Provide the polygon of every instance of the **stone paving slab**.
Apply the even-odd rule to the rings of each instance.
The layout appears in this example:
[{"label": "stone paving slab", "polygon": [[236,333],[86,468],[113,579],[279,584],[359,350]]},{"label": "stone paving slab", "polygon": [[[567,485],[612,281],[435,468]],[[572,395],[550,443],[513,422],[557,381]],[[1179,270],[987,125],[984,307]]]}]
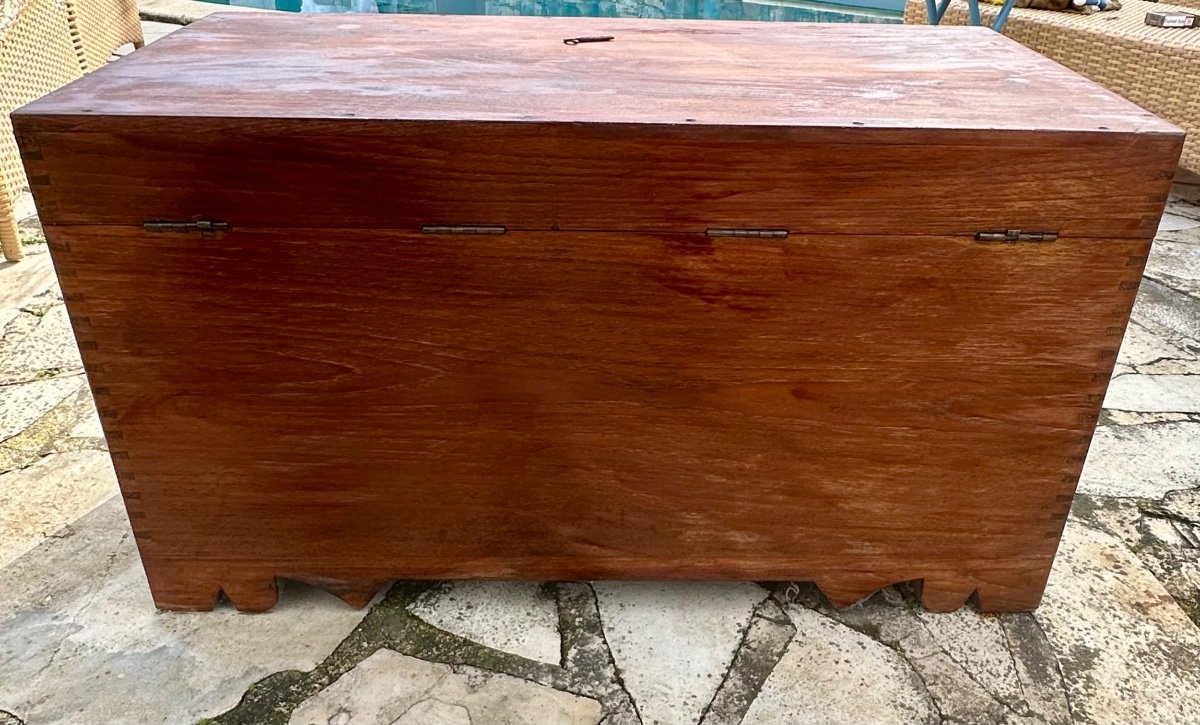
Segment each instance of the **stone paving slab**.
[{"label": "stone paving slab", "polygon": [[560,664],[562,656],[562,643],[558,628],[558,613],[553,597],[538,583],[522,583],[458,581],[445,583],[427,592],[409,609],[413,614],[434,626],[500,651],[551,664]]},{"label": "stone paving slab", "polygon": [[322,591],[287,582],[275,611],[244,616],[225,604],[209,614],[161,613],[153,609],[45,248],[36,242],[36,218],[22,220],[33,235],[25,262],[0,268],[0,582],[0,725],[142,725],[191,723],[265,725],[489,725],[499,723],[643,725],[1105,724],[1200,724],[1200,263],[1200,182],[1177,183],[1139,297],[1043,604],[1034,614],[981,615],[970,607],[951,614],[927,614],[907,586],[891,587],[849,608],[833,609],[812,585],[780,583],[563,583],[399,582],[360,612]]},{"label": "stone paving slab", "polygon": [[[716,693],[757,607],[765,595],[761,587],[750,583],[697,583],[597,582],[593,584],[607,641],[625,686],[647,725],[698,721]],[[671,672],[670,678],[663,678],[663,672]]]},{"label": "stone paving slab", "polygon": [[[272,10],[192,0],[137,0],[140,14],[144,21],[178,25],[185,25],[213,13],[220,12],[276,12]],[[143,30],[148,42],[151,38],[151,33]]]},{"label": "stone paving slab", "polygon": [[39,546],[2,569],[6,588],[0,592],[0,711],[8,711],[28,725],[69,723],[83,725],[140,725],[188,723],[236,707],[244,691],[263,678],[280,671],[309,670],[319,663],[362,622],[364,613],[350,609],[327,592],[288,583],[279,610],[266,617],[245,616],[227,607],[210,613],[164,614],[154,609],[119,496],[110,494],[100,505],[45,536]]},{"label": "stone paving slab", "polygon": [[328,687],[305,701],[292,713],[287,725],[326,725],[330,723],[389,723],[393,725],[471,725],[476,722],[500,725],[523,725],[540,722],[568,725],[595,725],[603,715],[601,704],[595,700],[563,692],[513,676],[467,667],[453,667],[409,657],[387,649],[379,649]]}]

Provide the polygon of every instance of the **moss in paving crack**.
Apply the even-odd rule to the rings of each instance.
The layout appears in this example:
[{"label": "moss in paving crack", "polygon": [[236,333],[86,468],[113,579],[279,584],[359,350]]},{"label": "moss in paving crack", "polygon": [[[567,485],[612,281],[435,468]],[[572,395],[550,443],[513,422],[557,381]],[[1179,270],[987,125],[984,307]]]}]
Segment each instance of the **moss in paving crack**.
[{"label": "moss in paving crack", "polygon": [[[353,631],[328,657],[309,672],[292,670],[273,673],[251,686],[233,709],[209,720],[212,725],[286,725],[296,707],[334,682],[378,650],[386,648],[405,655],[455,668],[470,667],[508,675],[574,694],[599,700],[606,711],[606,723],[637,723],[636,713],[627,694],[615,681],[615,668],[606,645],[589,630],[601,628],[593,600],[591,614],[574,612],[573,621],[563,630],[564,648],[575,632],[584,632],[589,655],[575,660],[579,666],[571,670],[496,650],[430,625],[409,611],[410,605],[434,584],[426,582],[398,582]],[[560,596],[560,619],[563,606]]]},{"label": "moss in paving crack", "polygon": [[870,639],[881,642],[885,641],[885,634],[878,623],[871,621],[862,621],[854,624],[853,628]]},{"label": "moss in paving crack", "polygon": [[214,725],[285,725],[294,709],[305,700],[331,684],[376,651],[384,647],[389,638],[388,628],[396,624],[393,616],[396,610],[406,611],[407,607],[419,594],[431,585],[425,583],[405,582],[394,585],[384,599],[371,610],[349,636],[341,642],[336,649],[310,672],[290,670],[275,673],[264,678],[250,687],[236,707],[210,720]]},{"label": "moss in paving crack", "polygon": [[623,725],[642,722],[636,704],[621,678],[605,635],[595,591],[591,585],[584,583],[559,583],[554,586],[558,607],[559,630],[562,643],[562,660],[571,680],[571,687],[559,688],[600,701],[605,714],[601,722],[605,725]]},{"label": "moss in paving crack", "polygon": [[90,450],[107,451],[107,446],[103,438],[95,437],[77,437],[73,438],[64,438],[53,441],[47,448],[43,448],[42,452],[47,454],[52,453],[67,453]]},{"label": "moss in paving crack", "polygon": [[390,629],[387,644],[390,649],[425,660],[450,665],[469,665],[500,672],[505,672],[522,678],[544,683],[556,679],[549,670],[549,666],[538,666],[531,661],[518,656],[496,650],[442,630],[429,624],[409,613],[401,615],[405,620],[401,625]]},{"label": "moss in paving crack", "polygon": [[785,653],[796,631],[794,625],[773,596],[769,596],[756,606],[732,660],[716,692],[699,719],[706,725],[736,725],[742,721],[770,675]]},{"label": "moss in paving crack", "polygon": [[23,246],[27,246],[42,245],[46,244],[46,240],[43,228],[37,216],[23,220],[18,223],[18,239]]},{"label": "moss in paving crack", "polygon": [[385,648],[425,660],[450,665],[469,665],[520,677],[544,684],[560,679],[552,671],[556,668],[492,649],[433,627],[409,612],[408,606],[432,584],[421,582],[398,582],[366,616],[350,635],[323,661],[308,673],[292,670],[272,674],[251,686],[234,709],[210,720],[213,725],[285,725],[294,709],[307,699],[331,684],[379,649]]},{"label": "moss in paving crack", "polygon": [[87,416],[93,414],[94,409],[89,391],[84,387],[63,400],[20,433],[0,443],[0,473],[29,466],[35,462],[46,453],[53,451],[52,445]]},{"label": "moss in paving crack", "polygon": [[31,303],[21,308],[21,311],[39,318],[43,317],[51,308],[55,306],[56,302],[52,301],[43,301],[41,302]]}]

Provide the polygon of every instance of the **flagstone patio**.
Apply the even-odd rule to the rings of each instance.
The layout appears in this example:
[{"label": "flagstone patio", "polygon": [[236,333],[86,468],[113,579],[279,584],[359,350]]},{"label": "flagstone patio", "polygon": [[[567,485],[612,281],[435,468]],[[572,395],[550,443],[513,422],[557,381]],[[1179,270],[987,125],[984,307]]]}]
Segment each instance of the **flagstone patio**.
[{"label": "flagstone patio", "polygon": [[1033,614],[925,613],[906,587],[890,588],[854,606],[835,611],[812,586],[766,583],[535,583],[399,582],[360,612],[322,591],[288,582],[276,610],[263,615],[242,615],[227,605],[201,615],[157,612],[147,590],[51,263],[27,197],[20,206],[28,259],[0,270],[0,725],[204,723],[278,725],[575,723],[856,725],[932,723],[1114,723],[1200,723],[1200,180],[1191,175],[1177,183],[1150,262],[1044,602]]}]

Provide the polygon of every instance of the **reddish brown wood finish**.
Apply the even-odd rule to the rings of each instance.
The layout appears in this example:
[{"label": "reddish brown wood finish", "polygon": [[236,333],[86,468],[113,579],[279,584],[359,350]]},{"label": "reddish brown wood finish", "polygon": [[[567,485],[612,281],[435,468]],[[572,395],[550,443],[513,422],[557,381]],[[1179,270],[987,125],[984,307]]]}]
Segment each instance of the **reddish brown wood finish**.
[{"label": "reddish brown wood finish", "polygon": [[121,228],[50,227],[54,253],[143,554],[161,605],[189,607],[196,582],[208,576],[204,602],[221,586],[240,607],[267,607],[273,575],[357,580],[396,577],[708,578],[817,579],[835,601],[851,601],[889,582],[926,578],[926,601],[939,609],[978,586],[997,609],[1033,606],[1049,566],[1147,251],[1147,241],[1076,239],[1044,245],[987,245],[952,237],[794,237],[783,241],[711,240],[699,235],[522,233],[453,237],[361,230],[238,230],[224,235],[158,235]]},{"label": "reddish brown wood finish", "polygon": [[[402,16],[367,18],[221,14],[206,18],[31,105],[26,112],[53,115],[256,119],[262,122],[303,118],[658,125],[667,124],[840,128],[859,122],[869,128],[1054,132],[1179,133],[1173,126],[1064,67],[1000,35],[975,27],[787,24],[623,19]],[[599,34],[615,36],[610,43],[564,46],[563,38]]]},{"label": "reddish brown wood finish", "polygon": [[[1032,609],[1040,599],[1182,141],[1173,128],[998,36],[942,29],[843,28],[622,21],[353,18],[364,32],[346,36],[330,17],[204,20],[22,111],[14,120],[156,603],[168,609],[210,609],[220,590],[246,611],[272,607],[277,576],[311,581],[360,606],[390,577],[815,579],[834,603],[849,603],[889,583],[923,579],[922,599],[931,610],[953,610],[974,592],[984,610]],[[153,234],[140,228],[147,219],[228,220],[231,233]],[[1063,233],[1054,243],[976,243],[975,231],[1021,227]],[[969,104],[975,84],[1025,78],[997,109]],[[507,224],[506,235],[421,235],[422,224]],[[705,227],[788,228],[788,239],[706,238]],[[562,36],[614,33],[610,49],[567,48]],[[931,86],[933,59],[964,71]],[[895,98],[857,92],[896,83]],[[232,68],[255,68],[256,86]]]},{"label": "reddish brown wood finish", "polygon": [[894,130],[488,123],[286,121],[267,126],[235,119],[200,120],[109,117],[88,121],[84,129],[55,118],[20,123],[26,145],[41,149],[55,182],[38,190],[50,223],[131,225],[154,219],[221,218],[247,228],[285,224],[300,227],[417,228],[425,224],[503,224],[512,229],[702,231],[709,227],[768,227],[815,234],[972,234],[987,228],[1054,229],[1067,236],[1149,238],[1155,231],[1181,146],[1179,135],[922,132]]},{"label": "reddish brown wood finish", "polygon": [[[972,234],[982,227],[1051,228],[1072,236],[1151,237],[1178,157],[1180,130],[1076,74],[987,29],[556,18],[385,16],[372,18],[218,15],[207,18],[18,111],[13,121],[55,170],[55,185],[41,191],[44,223],[138,225],[147,219],[210,216],[252,226],[411,228],[430,223],[504,224],[519,229],[702,231],[708,226],[777,226],[805,233]],[[613,42],[566,47],[562,38],[613,34]]]}]

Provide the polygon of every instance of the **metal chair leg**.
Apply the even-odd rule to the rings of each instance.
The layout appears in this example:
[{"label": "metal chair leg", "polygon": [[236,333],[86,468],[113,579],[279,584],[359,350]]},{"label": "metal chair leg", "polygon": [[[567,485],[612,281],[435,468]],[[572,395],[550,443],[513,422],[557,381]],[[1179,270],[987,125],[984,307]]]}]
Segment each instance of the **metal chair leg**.
[{"label": "metal chair leg", "polygon": [[1001,8],[992,26],[992,29],[997,32],[1001,32],[1008,18],[1010,12],[1015,4],[1015,0],[1007,0]]},{"label": "metal chair leg", "polygon": [[936,0],[925,0],[929,25],[939,25],[941,17],[938,12]]},{"label": "metal chair leg", "polygon": [[[925,0],[929,25],[939,25],[949,6],[950,0]],[[990,28],[997,32],[1001,32],[1015,3],[1016,0],[1006,0]],[[978,0],[967,0],[969,20],[969,25],[982,26],[982,21]]]}]

